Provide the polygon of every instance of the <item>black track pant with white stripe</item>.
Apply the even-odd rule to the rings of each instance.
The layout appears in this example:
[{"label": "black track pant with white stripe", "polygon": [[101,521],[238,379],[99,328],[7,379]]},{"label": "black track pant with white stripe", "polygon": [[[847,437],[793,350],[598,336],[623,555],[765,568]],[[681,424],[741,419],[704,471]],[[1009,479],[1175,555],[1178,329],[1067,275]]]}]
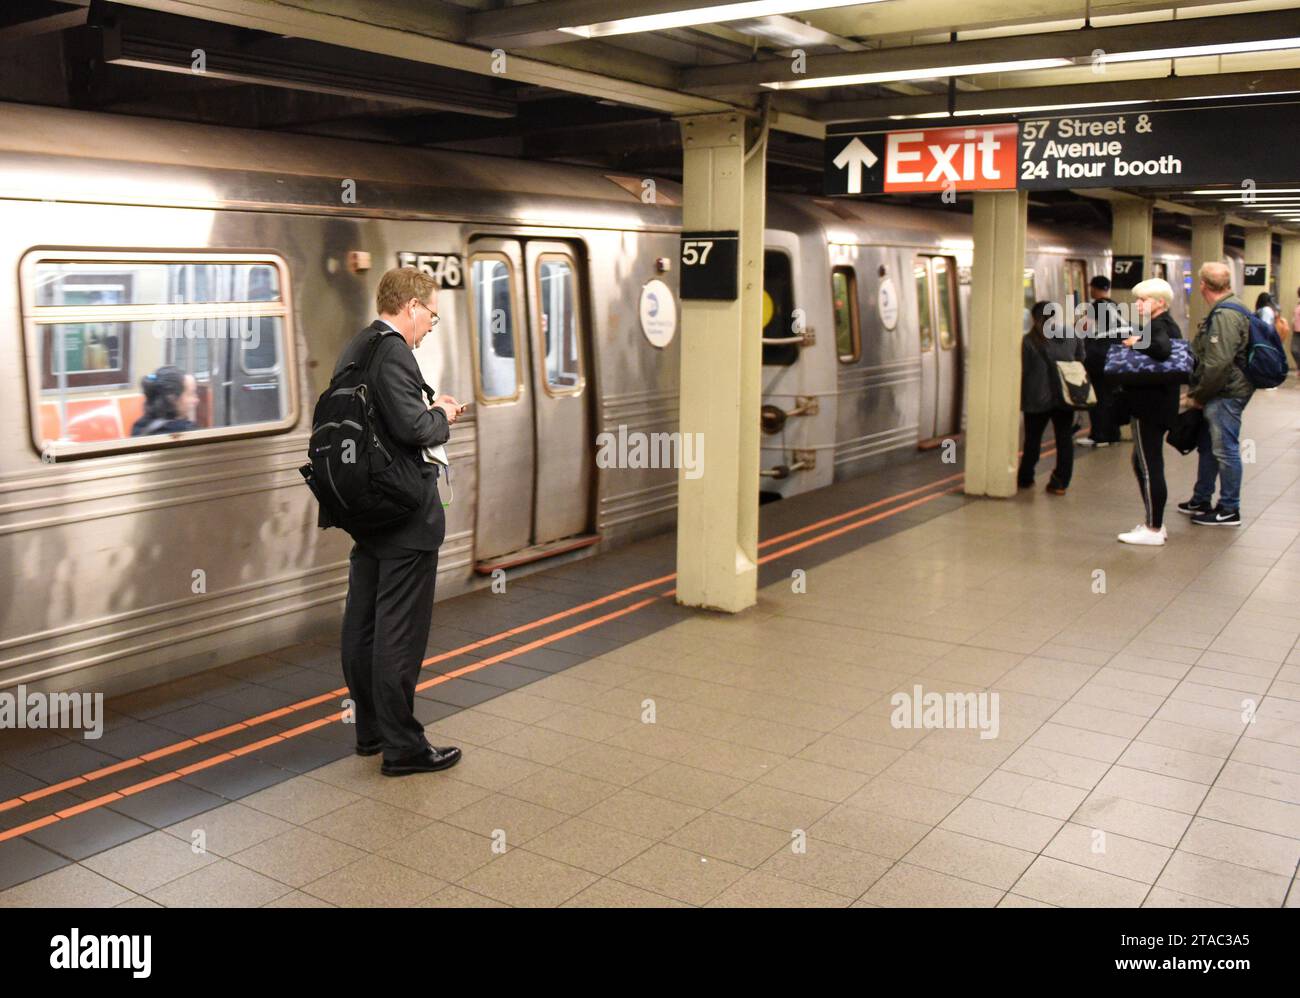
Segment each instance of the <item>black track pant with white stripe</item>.
[{"label": "black track pant with white stripe", "polygon": [[1134,417],[1132,421],[1134,444],[1132,463],[1146,509],[1146,524],[1157,531],[1162,525],[1167,496],[1162,449],[1165,430],[1156,421]]}]

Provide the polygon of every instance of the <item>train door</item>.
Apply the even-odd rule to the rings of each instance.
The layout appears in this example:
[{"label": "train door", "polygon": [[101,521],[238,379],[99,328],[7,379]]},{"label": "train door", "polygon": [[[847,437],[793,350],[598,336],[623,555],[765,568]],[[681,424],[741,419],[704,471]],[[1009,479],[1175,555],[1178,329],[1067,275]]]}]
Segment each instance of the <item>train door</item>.
[{"label": "train door", "polygon": [[588,531],[592,480],[589,400],[584,339],[582,273],[574,250],[566,243],[485,238],[470,243],[468,292],[476,400],[478,468],[475,558],[478,572],[519,564],[595,541]]},{"label": "train door", "polygon": [[534,544],[542,544],[583,533],[588,527],[593,455],[588,407],[591,393],[586,391],[581,289],[578,262],[570,247],[564,243],[531,241],[525,245],[532,354],[532,374],[537,446]]},{"label": "train door", "polygon": [[918,312],[918,330],[921,367],[920,409],[918,421],[918,437],[923,442],[959,432],[961,416],[961,379],[962,365],[957,304],[957,270],[954,257],[926,255],[914,259],[914,275]]}]

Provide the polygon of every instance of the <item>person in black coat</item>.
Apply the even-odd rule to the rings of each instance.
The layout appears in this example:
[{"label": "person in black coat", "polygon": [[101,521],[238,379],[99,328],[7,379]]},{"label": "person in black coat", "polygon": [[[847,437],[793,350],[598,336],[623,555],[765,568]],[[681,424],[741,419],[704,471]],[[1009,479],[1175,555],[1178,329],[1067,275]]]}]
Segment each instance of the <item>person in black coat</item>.
[{"label": "person in black coat", "polygon": [[1085,317],[1082,324],[1086,330],[1084,363],[1098,401],[1089,410],[1090,433],[1079,441],[1080,445],[1103,447],[1117,443],[1120,439],[1119,429],[1123,421],[1116,409],[1115,391],[1105,378],[1104,369],[1106,357],[1111,345],[1118,341],[1123,324],[1115,302],[1110,297],[1111,281],[1103,275],[1095,275],[1090,282],[1089,291],[1091,298],[1085,309]]},{"label": "person in black coat", "polygon": [[389,777],[431,772],[454,766],[462,754],[458,747],[431,747],[415,711],[414,698],[431,626],[439,547],[444,539],[445,519],[437,485],[437,467],[423,460],[422,449],[446,444],[453,424],[465,408],[449,395],[439,396],[431,405],[426,402],[420,368],[413,352],[438,322],[436,284],[430,276],[412,268],[397,268],[382,276],[376,298],[378,318],[345,345],[334,372],[361,358],[372,339],[382,336],[372,360],[373,383],[379,414],[397,446],[422,467],[426,491],[422,506],[393,528],[356,540],[350,558],[349,584],[341,637],[342,666],[354,709],[358,755],[383,754],[381,773]]},{"label": "person in black coat", "polygon": [[1073,428],[1074,410],[1065,404],[1056,361],[1082,361],[1084,357],[1084,340],[1069,334],[1074,330],[1058,316],[1049,325],[1051,304],[1041,301],[1034,304],[1031,311],[1032,329],[1022,337],[1021,374],[1021,408],[1024,415],[1024,447],[1018,473],[1018,488],[1027,488],[1033,485],[1035,468],[1040,455],[1042,436],[1049,421],[1053,427],[1056,444],[1056,465],[1045,490],[1053,495],[1064,495],[1070,483],[1073,465]]},{"label": "person in black coat", "polygon": [[[1176,383],[1145,386],[1125,386],[1119,396],[1120,405],[1132,418],[1134,445],[1132,463],[1146,510],[1145,522],[1117,536],[1122,543],[1162,546],[1168,537],[1163,518],[1167,497],[1163,460],[1163,438],[1176,421],[1179,409],[1180,386]],[[1138,350],[1158,361],[1168,360],[1172,352],[1172,340],[1182,338],[1181,329],[1168,313],[1173,297],[1172,288],[1164,279],[1154,278],[1139,283],[1133,290],[1139,323],[1148,326],[1145,335],[1128,337],[1123,342],[1128,348]]]}]

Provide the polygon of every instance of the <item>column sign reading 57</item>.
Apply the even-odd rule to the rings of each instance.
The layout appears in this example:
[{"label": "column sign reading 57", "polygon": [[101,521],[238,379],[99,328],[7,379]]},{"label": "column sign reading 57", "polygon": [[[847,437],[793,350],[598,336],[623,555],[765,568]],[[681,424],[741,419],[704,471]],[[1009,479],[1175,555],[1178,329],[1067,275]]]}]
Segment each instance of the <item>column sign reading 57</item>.
[{"label": "column sign reading 57", "polygon": [[683,300],[718,300],[729,301],[737,299],[738,277],[738,232],[734,230],[685,232],[681,234],[680,263],[681,267],[680,296]]}]

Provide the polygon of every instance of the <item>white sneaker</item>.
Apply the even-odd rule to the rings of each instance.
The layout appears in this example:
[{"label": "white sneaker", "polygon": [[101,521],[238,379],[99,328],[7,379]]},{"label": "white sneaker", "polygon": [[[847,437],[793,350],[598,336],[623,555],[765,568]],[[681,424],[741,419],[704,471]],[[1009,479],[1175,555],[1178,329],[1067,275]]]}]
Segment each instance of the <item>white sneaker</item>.
[{"label": "white sneaker", "polygon": [[1155,530],[1143,524],[1137,524],[1133,530],[1118,535],[1118,540],[1124,543],[1137,545],[1160,546],[1165,544],[1167,537],[1167,530],[1163,527],[1159,530]]}]

